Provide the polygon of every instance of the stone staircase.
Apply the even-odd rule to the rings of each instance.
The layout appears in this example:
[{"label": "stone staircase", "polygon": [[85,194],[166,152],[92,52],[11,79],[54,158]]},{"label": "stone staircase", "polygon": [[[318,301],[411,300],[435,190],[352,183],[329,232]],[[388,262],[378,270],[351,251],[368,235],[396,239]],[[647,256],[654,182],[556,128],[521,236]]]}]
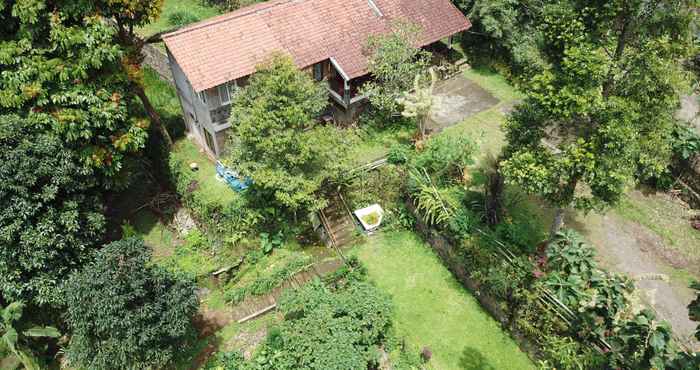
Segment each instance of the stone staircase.
[{"label": "stone staircase", "polygon": [[324,226],[330,238],[331,245],[338,248],[352,243],[355,239],[357,235],[357,231],[355,221],[349,212],[347,207],[344,202],[341,195],[337,195],[335,198],[331,199],[329,206],[321,211],[321,217],[324,221]]}]

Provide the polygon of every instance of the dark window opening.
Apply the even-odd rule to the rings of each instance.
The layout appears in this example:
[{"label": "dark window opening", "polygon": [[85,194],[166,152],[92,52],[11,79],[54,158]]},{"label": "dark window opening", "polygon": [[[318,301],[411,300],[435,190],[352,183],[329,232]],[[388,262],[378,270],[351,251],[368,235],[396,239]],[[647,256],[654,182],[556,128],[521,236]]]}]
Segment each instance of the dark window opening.
[{"label": "dark window opening", "polygon": [[314,78],[316,81],[320,81],[324,79],[323,63],[318,63],[314,65],[313,73],[314,71]]}]

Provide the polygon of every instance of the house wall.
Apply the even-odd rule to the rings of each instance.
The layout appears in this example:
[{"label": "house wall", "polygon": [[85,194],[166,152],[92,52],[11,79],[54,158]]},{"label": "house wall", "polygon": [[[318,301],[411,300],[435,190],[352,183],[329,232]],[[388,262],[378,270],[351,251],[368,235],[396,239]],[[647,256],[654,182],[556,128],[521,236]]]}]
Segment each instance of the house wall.
[{"label": "house wall", "polygon": [[[230,116],[230,104],[222,104],[219,94],[218,87],[208,89],[203,92],[206,102],[202,101],[199,95],[195,93],[190,83],[174,57],[168,52],[172,74],[183,111],[188,131],[194,136],[200,146],[206,150],[211,155],[216,158],[224,154],[227,140],[231,125],[228,121]],[[336,74],[330,62],[327,60],[322,62],[324,72],[322,78],[326,81]],[[242,87],[248,84],[249,76],[236,80],[237,86]],[[313,77],[313,65],[301,70]]]},{"label": "house wall", "polygon": [[220,133],[228,128],[225,125],[228,119],[228,106],[222,106],[219,96],[217,87],[203,91],[207,102],[203,102],[201,98],[195,93],[190,83],[174,57],[168,51],[168,57],[170,61],[170,66],[175,84],[177,93],[180,101],[185,119],[187,129],[197,141],[201,147],[214,157],[219,157],[223,151],[225,140],[225,134]]}]

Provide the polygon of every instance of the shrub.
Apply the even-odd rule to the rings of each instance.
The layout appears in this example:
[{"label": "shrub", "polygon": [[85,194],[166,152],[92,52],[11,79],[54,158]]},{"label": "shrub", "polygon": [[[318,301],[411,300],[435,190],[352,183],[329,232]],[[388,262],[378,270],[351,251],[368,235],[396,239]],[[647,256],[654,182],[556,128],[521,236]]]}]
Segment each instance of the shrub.
[{"label": "shrub", "polygon": [[649,310],[644,310],[633,319],[623,322],[614,337],[610,338],[610,343],[614,350],[609,355],[611,368],[654,369],[664,369],[676,356],[677,350],[672,343],[672,336],[670,327],[666,323],[657,321],[654,313]]},{"label": "shrub", "polygon": [[334,369],[366,369],[371,364],[376,364],[378,357],[377,347],[385,341],[391,326],[392,308],[389,297],[368,283],[353,283],[338,291],[332,291],[317,280],[296,291],[287,291],[282,297],[278,306],[285,319],[278,327],[271,329],[265,343],[256,354],[252,362],[261,370],[268,369],[282,370],[303,368]]},{"label": "shrub", "polygon": [[476,151],[477,146],[469,136],[465,135],[456,136],[448,135],[438,135],[429,139],[422,151],[418,153],[412,161],[412,165],[417,167],[424,168],[438,181],[442,181],[456,178],[461,179],[465,179],[465,171],[466,167],[474,163],[473,157]]},{"label": "shrub", "polygon": [[392,164],[405,164],[409,159],[413,152],[411,148],[407,145],[400,144],[396,144],[391,147],[387,156],[387,161]]},{"label": "shrub", "polygon": [[168,15],[168,21],[170,25],[177,27],[182,27],[195,22],[199,21],[199,17],[191,12],[190,10],[178,9]]},{"label": "shrub", "polygon": [[171,362],[178,352],[184,350],[194,333],[192,319],[198,308],[194,282],[169,272],[150,262],[151,253],[142,240],[133,238],[111,243],[98,252],[94,260],[70,278],[66,285],[67,323],[73,334],[66,351],[68,359],[74,367],[94,369],[131,369],[160,368]]}]

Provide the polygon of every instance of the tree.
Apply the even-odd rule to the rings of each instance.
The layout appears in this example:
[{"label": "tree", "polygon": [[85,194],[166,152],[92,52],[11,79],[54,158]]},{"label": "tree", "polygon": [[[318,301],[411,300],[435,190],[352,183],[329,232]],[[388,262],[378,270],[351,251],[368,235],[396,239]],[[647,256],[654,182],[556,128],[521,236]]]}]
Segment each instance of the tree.
[{"label": "tree", "polygon": [[415,75],[413,90],[410,92],[404,92],[402,96],[397,99],[397,103],[404,107],[401,114],[405,117],[414,118],[417,120],[421,141],[425,139],[427,121],[433,108],[434,102],[433,94],[437,80],[437,75],[433,68],[429,68],[428,73],[430,81],[427,85],[421,84],[421,72]]},{"label": "tree", "polygon": [[368,96],[373,108],[385,115],[389,116],[400,112],[400,106],[396,99],[412,89],[416,75],[422,72],[429,66],[430,53],[417,47],[421,31],[419,27],[410,23],[398,22],[392,25],[393,33],[370,36],[367,42],[367,52],[370,56],[368,69],[373,78],[361,87],[361,94]]},{"label": "tree", "polygon": [[542,9],[543,51],[551,65],[533,78],[527,89],[528,97],[511,116],[506,126],[507,146],[501,168],[508,182],[518,184],[531,193],[538,194],[557,209],[550,235],[555,236],[562,224],[564,208],[572,207],[586,211],[603,209],[618,202],[629,184],[662,173],[670,157],[669,137],[673,126],[673,114],[678,104],[678,95],[687,87],[685,76],[678,61],[687,56],[690,51],[692,14],[690,2],[673,0],[654,2],[618,0],[613,2],[555,1]]},{"label": "tree", "polygon": [[469,19],[473,26],[462,35],[462,44],[467,51],[471,51],[471,57],[478,62],[482,60],[487,63],[502,62],[508,62],[513,71],[519,74],[529,74],[541,71],[545,66],[537,41],[542,34],[537,28],[543,1],[523,0],[453,0]]},{"label": "tree", "polygon": [[147,24],[155,20],[160,16],[164,0],[142,0],[138,1],[128,0],[98,0],[92,2],[97,12],[103,16],[113,20],[116,24],[117,32],[116,40],[126,51],[124,62],[128,71],[129,85],[132,92],[140,99],[149,118],[160,134],[169,149],[172,145],[172,139],[159,114],[154,108],[145,92],[142,69],[144,40],[136,32],[136,28]]},{"label": "tree", "polygon": [[31,338],[57,338],[61,335],[56,328],[48,326],[42,327],[29,325],[22,320],[23,311],[25,306],[23,302],[13,302],[0,310],[0,349],[4,349],[8,350],[18,358],[26,370],[38,370],[42,368],[30,345]]},{"label": "tree", "polygon": [[160,368],[170,363],[179,352],[187,348],[188,341],[193,338],[192,319],[198,308],[194,282],[155,265],[150,261],[151,253],[142,240],[133,238],[110,243],[97,253],[94,260],[88,264],[79,272],[73,274],[66,284],[67,313],[66,317],[69,328],[73,334],[66,350],[67,357],[73,366],[92,369],[131,369]]},{"label": "tree", "polygon": [[276,54],[267,62],[259,66],[256,73],[251,77],[250,84],[237,93],[233,99],[230,118],[234,128],[230,139],[233,150],[227,159],[240,174],[252,180],[252,193],[259,198],[273,203],[293,212],[304,210],[314,211],[324,208],[327,202],[319,192],[327,181],[339,175],[347,157],[344,151],[346,145],[335,127],[319,127],[316,118],[327,104],[327,96],[323,86],[313,81],[309,75],[298,70],[290,58]]},{"label": "tree", "polygon": [[81,163],[80,154],[65,147],[63,141],[51,132],[45,132],[41,125],[14,115],[0,116],[0,213],[0,278],[0,296],[8,301],[22,300],[35,306],[56,305],[62,301],[60,286],[72,270],[76,269],[89,258],[89,252],[102,237],[105,221],[101,213],[101,201],[92,171]]},{"label": "tree", "polygon": [[98,169],[103,176],[113,176],[121,170],[125,156],[143,148],[147,135],[148,121],[138,118],[139,106],[130,90],[127,68],[123,65],[124,49],[114,43],[114,31],[101,20],[91,2],[76,0],[28,0],[24,1],[4,1],[0,11],[0,109],[0,114],[16,114],[55,134],[63,140],[64,146],[77,152],[85,167]]}]

